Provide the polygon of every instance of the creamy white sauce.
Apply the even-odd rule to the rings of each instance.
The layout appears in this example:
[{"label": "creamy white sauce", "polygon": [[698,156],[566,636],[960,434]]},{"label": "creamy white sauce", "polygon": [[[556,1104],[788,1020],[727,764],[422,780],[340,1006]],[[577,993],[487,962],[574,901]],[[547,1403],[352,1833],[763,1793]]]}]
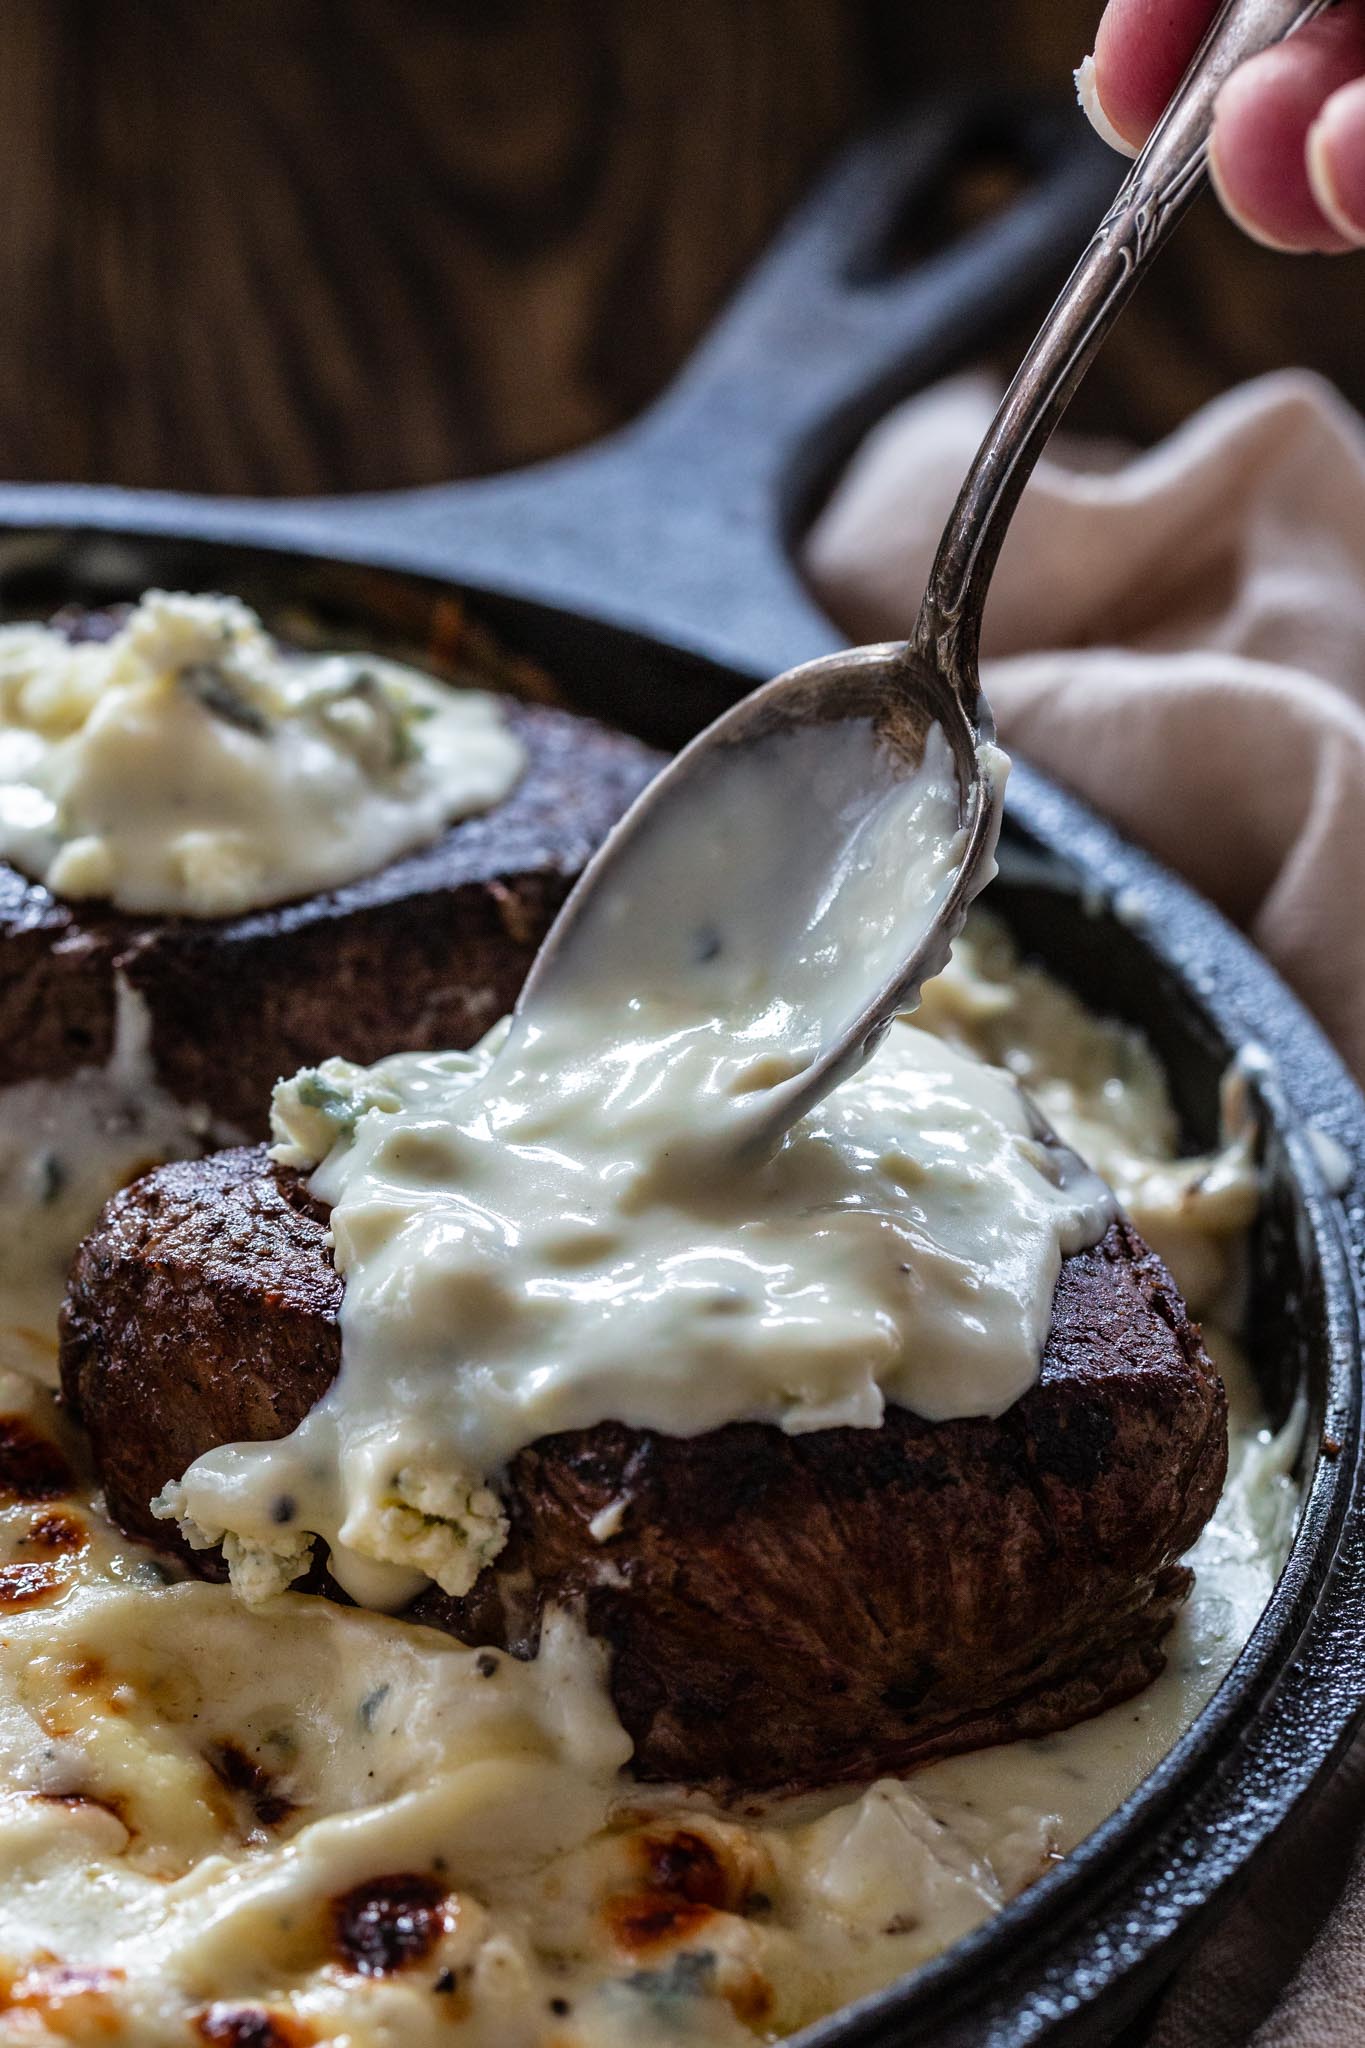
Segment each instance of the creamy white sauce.
[{"label": "creamy white sauce", "polygon": [[1094,1016],[1077,997],[1039,968],[1019,962],[1007,934],[990,916],[977,914],[947,968],[925,988],[917,1024],[1012,1073],[1060,1135],[1095,1169],[1169,1267],[1192,1313],[1227,1328],[1239,1315],[1243,1239],[1260,1203],[1254,1125],[1243,1072],[1230,1069],[1222,1089],[1222,1142],[1211,1155],[1183,1155],[1179,1128],[1160,1063],[1139,1031]]},{"label": "creamy white sauce", "polygon": [[[1232,1461],[1222,1502],[1193,1554],[1197,1586],[1170,1639],[1168,1671],[1138,1698],[1059,1735],[934,1764],[909,1780],[729,1813],[619,1775],[628,1747],[609,1707],[601,1658],[566,1615],[552,1625],[538,1666],[475,1652],[413,1625],[290,1593],[251,1610],[223,1586],[191,1584],[107,1528],[82,1484],[72,1502],[0,1506],[0,2009],[38,2043],[86,2036],[127,2048],[187,2048],[209,2004],[250,2005],[370,2048],[661,2048],[774,2040],[915,1968],[990,1915],[1054,1864],[1140,1782],[1212,1693],[1255,1622],[1282,1562],[1294,1518],[1296,1422],[1270,1437],[1235,1346],[1213,1329],[1210,1343],[1232,1394]],[[1095,1020],[1044,975],[1017,967],[1001,934],[979,921],[926,997],[922,1024],[1024,1076],[1069,1139],[1102,1153],[1134,1210],[1217,1310],[1236,1281],[1242,1225],[1255,1206],[1255,1175],[1240,1137],[1214,1159],[1177,1161],[1177,1131],[1157,1064],[1140,1038]],[[404,1871],[434,1872],[449,1893],[432,1948],[392,1975],[364,1976],[338,1956],[332,1937],[334,1901],[350,1887]],[[702,1840],[723,1877],[720,1903],[670,1913],[649,1846],[681,1831]],[[50,1594],[22,1611],[5,1607],[9,1566],[31,1569],[46,1554],[34,1528],[55,1507],[75,1519],[86,1549],[57,1557]],[[26,1411],[46,1434],[64,1427],[36,1388],[0,1382],[0,1416]],[[224,1745],[236,1745],[282,1810],[224,1782]]]},{"label": "creamy white sauce", "polygon": [[0,626],[0,856],[63,897],[105,899],[132,913],[218,917],[299,897],[363,876],[436,836],[450,821],[498,803],[522,771],[523,752],[492,697],[448,687],[413,669],[368,655],[303,655],[282,650],[238,599],[151,591],[109,642],[75,644],[41,624]]},{"label": "creamy white sauce", "polygon": [[[690,1029],[716,1063],[680,1068],[672,1093],[690,1085],[687,1165],[704,1145],[725,1161],[864,1063],[878,1039],[856,1028],[886,997],[907,1014],[917,1005],[923,984],[942,969],[970,902],[996,873],[994,856],[1010,762],[994,743],[979,743],[975,763],[985,812],[985,846],[965,890],[958,887],[969,842],[952,750],[941,725],[931,725],[912,773],[873,720],[848,718],[837,725],[784,727],[732,747],[708,746],[679,779],[666,771],[646,795],[647,822],[606,847],[585,875],[533,968],[517,1016],[533,1032],[556,1033],[561,1009],[579,1017],[591,1011],[598,1031],[612,1044],[639,1045],[648,1026]],[[853,1044],[841,1057],[835,1049],[852,1032]],[[951,895],[956,915],[942,916]]]},{"label": "creamy white sauce", "polygon": [[57,1316],[72,1255],[111,1194],[142,1172],[166,1160],[196,1156],[216,1136],[231,1143],[231,1134],[214,1130],[208,1112],[180,1104],[157,1085],[151,1060],[149,1019],[140,998],[120,978],[116,993],[115,1043],[107,1065],[81,1069],[57,1082],[31,1081],[0,1091],[0,1362],[55,1383]]},{"label": "creamy white sauce", "polygon": [[[364,1071],[333,1060],[276,1090],[277,1157],[318,1166],[309,1185],[329,1206],[336,1265],[344,1277],[342,1369],[333,1387],[287,1440],[219,1448],[199,1458],[159,1502],[196,1543],[228,1538],[233,1581],[248,1599],[266,1597],[306,1568],[313,1534],[326,1541],[337,1580],[365,1604],[404,1605],[426,1576],[461,1594],[504,1541],[497,1479],[517,1450],[546,1435],[610,1420],[686,1438],[743,1419],[795,1433],[838,1426],[877,1428],[889,1401],[932,1420],[1003,1412],[1036,1378],[1062,1258],[1098,1240],[1113,1211],[1109,1189],[1045,1128],[1009,1073],[906,1023],[771,1149],[754,1152],[746,1138],[771,1093],[813,1058],[825,1031],[905,959],[905,940],[939,900],[960,857],[950,762],[944,775],[891,795],[893,818],[850,850],[838,901],[824,859],[811,860],[817,909],[756,959],[746,936],[789,903],[776,878],[740,869],[729,912],[715,878],[680,864],[667,829],[627,916],[610,894],[552,986],[471,1055],[399,1055]],[[700,834],[701,866],[734,858],[730,842]],[[870,933],[864,974],[849,960],[848,934]]]}]

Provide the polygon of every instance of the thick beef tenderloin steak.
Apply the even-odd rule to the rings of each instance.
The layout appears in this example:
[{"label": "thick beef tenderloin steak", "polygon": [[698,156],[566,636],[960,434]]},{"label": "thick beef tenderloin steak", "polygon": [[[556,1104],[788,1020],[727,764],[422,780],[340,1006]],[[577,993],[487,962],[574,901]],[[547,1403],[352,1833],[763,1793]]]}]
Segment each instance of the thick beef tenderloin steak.
[{"label": "thick beef tenderloin steak", "polygon": [[[642,1777],[750,1789],[856,1779],[989,1742],[1056,1729],[1135,1692],[1162,1667],[1161,1640],[1191,1581],[1180,1559],[1216,1505],[1227,1461],[1225,1394],[1165,1267],[1123,1219],[1098,1244],[1063,1264],[1040,1379],[1003,1417],[930,1424],[894,1408],[878,1430],[837,1429],[796,1436],[742,1423],[685,1441],[611,1424],[540,1440],[514,1459],[503,1484],[513,1534],[505,1552],[462,1601],[429,1590],[411,1614],[470,1640],[531,1652],[546,1600],[582,1600],[590,1628],[613,1646],[612,1689]],[[177,1540],[147,1504],[200,1453],[226,1441],[269,1438],[294,1428],[338,1371],[341,1282],[328,1260],[324,1215],[296,1176],[249,1148],[157,1170],[114,1199],[77,1257],[63,1326],[64,1396],[86,1425],[112,1513],[126,1529],[165,1549]]]},{"label": "thick beef tenderloin steak", "polygon": [[[504,714],[526,750],[525,771],[502,804],[454,823],[436,840],[353,883],[288,904],[224,919],[138,918],[97,903],[67,903],[0,861],[0,1088],[31,1079],[54,1079],[109,1058],[114,1036],[116,976],[121,975],[148,1005],[157,1078],[170,1093],[247,1136],[264,1135],[272,1086],[279,1077],[337,1052],[365,1064],[397,1049],[467,1047],[511,1007],[542,937],[589,855],[664,758],[630,737],[570,713],[508,699]],[[59,621],[72,638],[98,637],[110,614],[67,614]]]}]

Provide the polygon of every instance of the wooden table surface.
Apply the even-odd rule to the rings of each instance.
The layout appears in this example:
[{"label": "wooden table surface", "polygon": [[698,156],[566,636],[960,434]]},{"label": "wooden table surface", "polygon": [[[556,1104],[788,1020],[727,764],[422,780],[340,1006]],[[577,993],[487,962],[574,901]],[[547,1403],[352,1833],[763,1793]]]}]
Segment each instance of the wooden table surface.
[{"label": "wooden table surface", "polygon": [[[838,139],[877,112],[960,76],[1034,79],[1061,96],[1092,32],[1098,0],[988,0],[933,8],[910,0],[268,0],[5,0],[0,34],[0,474],[263,493],[356,489],[434,480],[533,458],[589,438],[641,406],[686,355],[717,303]],[[1365,402],[1365,366],[1358,343],[1362,266],[1270,257],[1240,241],[1207,205],[1123,327],[1085,407],[1091,422],[1151,436],[1229,380],[1284,361],[1308,360]]]}]

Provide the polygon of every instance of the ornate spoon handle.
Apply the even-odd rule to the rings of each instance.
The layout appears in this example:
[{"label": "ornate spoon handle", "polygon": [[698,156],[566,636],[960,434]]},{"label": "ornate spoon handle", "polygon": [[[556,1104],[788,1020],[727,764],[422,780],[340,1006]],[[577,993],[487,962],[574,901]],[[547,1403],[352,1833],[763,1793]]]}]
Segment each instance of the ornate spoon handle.
[{"label": "ornate spoon handle", "polygon": [[1154,254],[1161,247],[1203,183],[1214,102],[1223,81],[1240,62],[1271,46],[1329,5],[1332,0],[1226,0],[1139,158],[1135,162],[1017,371],[965,480],[936,557],[909,645],[951,683],[974,722],[980,716],[977,664],[981,616],[990,579],[1011,518],[1033,467],[1107,334]]}]

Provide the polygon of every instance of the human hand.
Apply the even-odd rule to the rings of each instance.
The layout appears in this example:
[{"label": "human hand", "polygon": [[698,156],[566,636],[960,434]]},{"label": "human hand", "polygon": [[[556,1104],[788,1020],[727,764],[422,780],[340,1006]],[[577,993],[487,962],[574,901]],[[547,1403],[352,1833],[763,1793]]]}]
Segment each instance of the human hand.
[{"label": "human hand", "polygon": [[[1365,246],[1365,0],[1340,0],[1338,5],[1303,26],[1284,42],[1243,63],[1228,79],[1217,98],[1209,155],[1210,176],[1227,212],[1253,239],[1280,250],[1331,252]],[[1127,154],[1136,154],[1159,116],[1215,13],[1219,0],[1107,0],[1093,52],[1076,74],[1082,105],[1100,134]]]}]

